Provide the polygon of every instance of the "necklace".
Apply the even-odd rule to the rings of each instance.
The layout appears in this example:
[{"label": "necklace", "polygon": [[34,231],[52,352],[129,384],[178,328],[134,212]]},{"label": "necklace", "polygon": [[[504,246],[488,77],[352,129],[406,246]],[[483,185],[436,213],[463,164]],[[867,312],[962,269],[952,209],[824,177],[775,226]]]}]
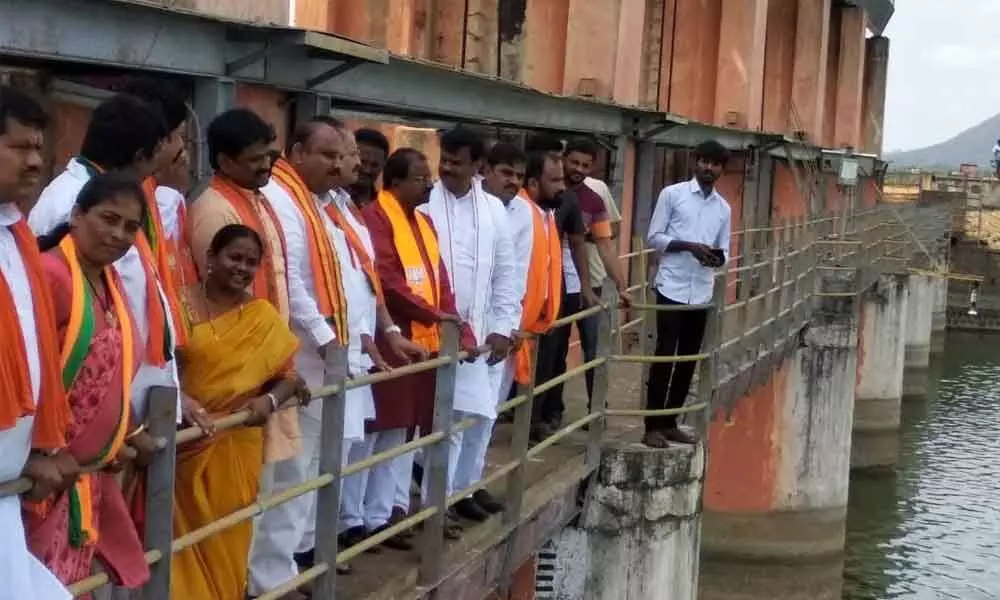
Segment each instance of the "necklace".
[{"label": "necklace", "polygon": [[[104,312],[105,321],[110,328],[117,328],[118,324],[114,312],[113,308],[110,303],[106,298],[107,294],[102,296],[93,282],[89,277],[85,277],[92,297]],[[109,285],[102,275],[101,278],[105,286]]]},{"label": "necklace", "polygon": [[[207,289],[207,284],[203,282],[202,289],[204,302],[205,316],[213,335],[214,341],[221,341],[221,336],[215,326],[214,319],[212,312],[211,302]],[[243,315],[244,300],[240,300],[238,307],[237,323],[226,332],[231,331],[239,326],[239,323]],[[216,317],[228,312],[232,308],[219,311]]]}]

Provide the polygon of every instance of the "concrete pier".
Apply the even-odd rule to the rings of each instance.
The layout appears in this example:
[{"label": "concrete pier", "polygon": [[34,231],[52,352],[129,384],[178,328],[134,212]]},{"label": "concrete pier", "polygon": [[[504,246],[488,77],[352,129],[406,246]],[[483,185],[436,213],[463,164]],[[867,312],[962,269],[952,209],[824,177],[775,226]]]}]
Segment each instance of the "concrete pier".
[{"label": "concrete pier", "polygon": [[[803,332],[802,341],[773,378],[750,396],[740,400],[732,413],[713,422],[706,489],[700,591],[701,600],[737,600],[767,598],[785,600],[841,600],[844,536],[849,479],[858,335],[858,297],[820,297],[811,325]],[[846,291],[853,283],[837,279],[822,286],[831,291]]]},{"label": "concrete pier", "polygon": [[923,275],[911,274],[908,279],[907,286],[906,336],[905,341],[905,362],[903,388],[903,400],[925,397],[929,370],[933,315],[935,304],[935,291],[929,278]]},{"label": "concrete pier", "polygon": [[555,560],[552,598],[559,600],[605,600],[609,599],[648,600],[695,600],[697,591],[700,532],[701,495],[705,461],[704,446],[675,445],[665,450],[654,450],[637,443],[615,442],[604,447],[600,466],[588,491],[582,512],[577,523],[564,529],[553,540]]},{"label": "concrete pier", "polygon": [[933,301],[931,323],[930,354],[941,354],[944,350],[947,324],[948,280],[943,278],[930,278]]},{"label": "concrete pier", "polygon": [[858,357],[858,380],[855,405],[851,458],[851,468],[858,469],[896,465],[899,449],[898,435],[903,391],[907,313],[907,275],[882,275],[871,292],[865,297],[860,320],[863,343]]}]

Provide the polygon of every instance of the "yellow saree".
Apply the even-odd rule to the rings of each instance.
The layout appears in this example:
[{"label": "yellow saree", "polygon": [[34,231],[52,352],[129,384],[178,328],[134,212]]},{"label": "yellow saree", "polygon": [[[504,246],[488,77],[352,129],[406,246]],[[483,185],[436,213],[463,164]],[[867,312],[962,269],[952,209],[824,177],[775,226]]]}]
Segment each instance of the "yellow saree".
[{"label": "yellow saree", "polygon": [[[299,343],[277,311],[268,301],[258,299],[213,319],[194,325],[186,347],[179,351],[182,390],[215,417],[235,412],[250,398],[261,393],[261,387],[291,369]],[[217,433],[214,437],[178,449],[176,472],[174,527],[175,537],[188,533],[256,501],[263,460],[263,428],[241,428]],[[174,556],[172,572],[172,598],[179,600],[242,600],[245,596],[248,555],[252,537],[252,522],[245,522],[217,534]]]}]

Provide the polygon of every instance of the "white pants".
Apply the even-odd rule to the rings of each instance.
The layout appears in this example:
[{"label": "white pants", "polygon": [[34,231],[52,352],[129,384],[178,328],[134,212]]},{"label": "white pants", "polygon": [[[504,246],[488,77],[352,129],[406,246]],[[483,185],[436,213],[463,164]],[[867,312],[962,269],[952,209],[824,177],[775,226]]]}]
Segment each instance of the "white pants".
[{"label": "white pants", "polygon": [[[354,527],[365,526],[365,492],[368,485],[369,475],[369,469],[344,477],[341,498],[341,509],[339,527],[338,532],[343,532]],[[374,444],[374,435],[367,435],[364,439],[351,445],[347,461],[348,465],[361,461],[371,455]]]},{"label": "white pants", "polygon": [[[450,448],[448,497],[477,483],[481,480],[485,466],[486,456],[491,439],[495,420],[470,413],[457,413],[456,422],[471,416],[478,419],[476,425],[464,431],[453,434],[453,441]],[[451,460],[452,454],[456,457]]]},{"label": "white pants", "polygon": [[[312,492],[283,503],[263,513],[257,521],[250,557],[248,582],[249,594],[253,596],[261,595],[298,575],[298,569],[294,559],[294,553],[307,551],[313,548],[315,541],[316,493]],[[320,440],[321,420],[306,411],[299,411],[302,450],[296,457],[273,464],[272,493],[279,493],[318,476],[320,457]],[[342,450],[343,462],[350,456],[355,440],[345,440]]]},{"label": "white pants", "polygon": [[[409,512],[410,504],[410,482],[412,478],[414,451],[375,465],[369,470],[364,499],[364,524],[370,531],[383,526],[389,521],[394,507],[399,507]],[[373,434],[366,437],[366,443],[370,445],[370,456],[400,446],[406,442],[406,429],[394,429]]]}]

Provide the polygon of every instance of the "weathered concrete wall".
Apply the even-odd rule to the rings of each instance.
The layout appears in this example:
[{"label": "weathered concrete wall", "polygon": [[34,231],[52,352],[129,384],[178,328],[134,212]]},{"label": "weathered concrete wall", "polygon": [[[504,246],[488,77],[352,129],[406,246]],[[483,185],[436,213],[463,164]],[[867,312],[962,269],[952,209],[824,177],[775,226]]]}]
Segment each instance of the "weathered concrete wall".
[{"label": "weathered concrete wall", "polygon": [[942,277],[937,277],[930,280],[933,302],[932,306],[931,325],[930,354],[941,354],[944,350],[947,322],[948,289],[949,285],[948,280]]},{"label": "weathered concrete wall", "polygon": [[907,288],[908,292],[905,349],[905,363],[903,393],[903,398],[919,398],[926,395],[927,377],[930,360],[930,351],[932,332],[932,322],[935,298],[931,280],[927,276],[913,274],[908,279]]},{"label": "weathered concrete wall", "polygon": [[[848,492],[858,337],[858,300],[844,297],[821,299],[810,326],[804,332],[801,346],[793,352],[777,375],[752,396],[741,400],[734,413],[713,424],[706,489],[700,591],[702,600],[726,600],[771,597],[796,600],[839,599],[841,594],[844,533]],[[836,281],[830,292],[851,284],[846,281]],[[730,459],[734,464],[719,464]],[[737,473],[743,466],[748,472]]]},{"label": "weathered concrete wall", "polygon": [[674,446],[665,450],[654,450],[635,443],[614,443],[605,447],[599,469],[590,488],[578,523],[566,529],[555,538],[556,563],[553,598],[560,600],[694,600],[697,591],[702,481],[705,455],[703,446]]},{"label": "weathered concrete wall", "polygon": [[903,377],[905,353],[907,299],[907,276],[883,275],[863,303],[861,321],[865,343],[858,359],[858,380],[854,416],[851,463],[852,468],[866,468],[892,465],[897,462],[899,449],[898,437],[903,389]]}]

